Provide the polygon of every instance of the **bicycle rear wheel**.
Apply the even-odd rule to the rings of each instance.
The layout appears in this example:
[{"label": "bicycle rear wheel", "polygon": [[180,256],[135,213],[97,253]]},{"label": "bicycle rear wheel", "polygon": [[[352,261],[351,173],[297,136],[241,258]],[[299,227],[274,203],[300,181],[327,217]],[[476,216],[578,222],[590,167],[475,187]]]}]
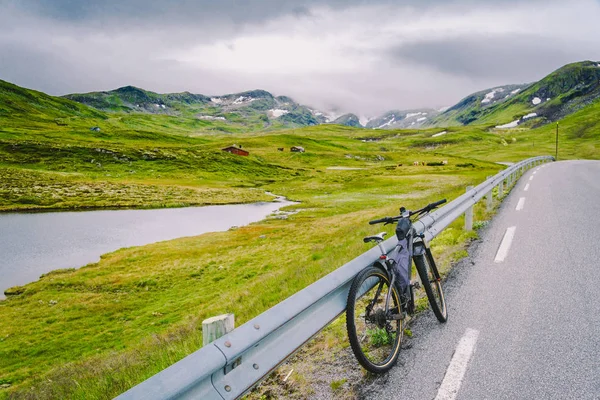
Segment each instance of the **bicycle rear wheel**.
[{"label": "bicycle rear wheel", "polygon": [[414,259],[415,265],[428,298],[432,309],[435,315],[440,322],[447,322],[447,310],[439,273],[435,264],[431,259],[432,256],[430,254],[415,256]]},{"label": "bicycle rear wheel", "polygon": [[402,311],[399,294],[395,286],[392,289],[389,305],[390,314],[397,319],[391,319],[390,315],[386,316],[385,304],[390,282],[386,271],[379,267],[371,266],[362,271],[354,278],[349,292],[346,313],[346,322],[349,339],[352,349],[359,363],[367,370],[373,373],[382,373],[390,369],[396,363],[399,353],[403,332],[403,319],[400,318]]}]

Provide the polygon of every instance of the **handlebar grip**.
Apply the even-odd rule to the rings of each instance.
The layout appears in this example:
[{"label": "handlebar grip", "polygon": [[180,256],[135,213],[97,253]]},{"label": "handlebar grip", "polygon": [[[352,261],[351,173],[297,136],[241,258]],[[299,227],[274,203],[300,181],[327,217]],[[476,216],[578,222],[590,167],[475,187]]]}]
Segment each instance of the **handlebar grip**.
[{"label": "handlebar grip", "polygon": [[369,224],[372,225],[380,223],[382,223],[386,222],[390,219],[387,217],[379,219],[370,221],[369,220]]},{"label": "handlebar grip", "polygon": [[447,201],[446,199],[442,199],[442,200],[432,203],[427,207],[429,207],[433,208],[437,207],[442,204],[443,204]]}]

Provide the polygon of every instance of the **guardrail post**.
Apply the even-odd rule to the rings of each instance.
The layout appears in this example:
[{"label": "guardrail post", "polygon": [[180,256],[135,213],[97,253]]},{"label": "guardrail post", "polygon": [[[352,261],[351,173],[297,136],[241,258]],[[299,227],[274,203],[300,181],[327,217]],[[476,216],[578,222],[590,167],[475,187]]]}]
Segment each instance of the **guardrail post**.
[{"label": "guardrail post", "polygon": [[[493,188],[487,193],[486,198],[486,208],[488,212],[492,210],[493,206]],[[491,178],[491,176],[489,176],[485,179],[487,180]]]},{"label": "guardrail post", "polygon": [[[465,230],[470,231],[472,230],[473,224],[473,205],[466,210],[465,215]],[[467,186],[466,191],[467,193],[474,188],[472,187],[474,186]]]},{"label": "guardrail post", "polygon": [[498,198],[502,198],[504,190],[503,189],[504,184],[504,180],[501,180],[498,186]]},{"label": "guardrail post", "polygon": [[217,316],[205,320],[202,322],[203,338],[203,347],[210,343],[230,332],[233,331],[235,323],[234,322],[234,314],[225,314]]}]

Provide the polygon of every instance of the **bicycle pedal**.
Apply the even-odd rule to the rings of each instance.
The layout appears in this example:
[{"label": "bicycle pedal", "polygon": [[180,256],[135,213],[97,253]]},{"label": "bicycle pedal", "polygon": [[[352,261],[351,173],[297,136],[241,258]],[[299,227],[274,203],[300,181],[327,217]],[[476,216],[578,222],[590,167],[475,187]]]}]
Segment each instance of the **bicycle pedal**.
[{"label": "bicycle pedal", "polygon": [[411,282],[411,286],[414,288],[419,289],[421,288],[420,282],[415,280]]}]

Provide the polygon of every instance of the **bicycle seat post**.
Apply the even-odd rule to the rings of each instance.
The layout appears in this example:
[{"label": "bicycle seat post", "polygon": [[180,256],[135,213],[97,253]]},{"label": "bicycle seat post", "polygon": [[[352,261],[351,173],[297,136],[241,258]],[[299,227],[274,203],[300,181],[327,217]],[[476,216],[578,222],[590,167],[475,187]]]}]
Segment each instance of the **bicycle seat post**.
[{"label": "bicycle seat post", "polygon": [[382,255],[387,257],[387,254],[382,244],[382,241],[378,241],[377,244],[380,250]]}]

